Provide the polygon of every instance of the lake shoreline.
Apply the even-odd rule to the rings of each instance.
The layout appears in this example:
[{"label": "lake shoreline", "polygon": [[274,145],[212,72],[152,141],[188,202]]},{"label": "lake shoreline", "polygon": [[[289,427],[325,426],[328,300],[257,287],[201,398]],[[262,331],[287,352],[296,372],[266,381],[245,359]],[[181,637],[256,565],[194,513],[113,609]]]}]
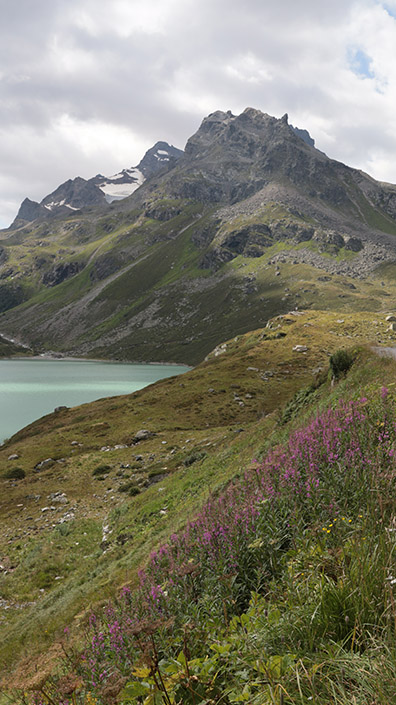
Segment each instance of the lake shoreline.
[{"label": "lake shoreline", "polygon": [[0,358],[0,360],[20,360],[24,361],[29,360],[35,361],[58,362],[85,362],[117,364],[134,365],[148,365],[171,366],[183,366],[193,370],[193,366],[187,364],[183,362],[150,361],[135,360],[126,360],[95,358],[82,358],[70,356],[58,356],[47,354],[40,355],[18,355],[3,357]]},{"label": "lake shoreline", "polygon": [[145,365],[183,366],[193,369],[193,366],[189,365],[184,362],[170,361],[156,361],[134,360],[120,360],[113,358],[96,358],[76,357],[50,351],[39,354],[33,354],[31,349],[28,345],[0,332],[0,337],[7,342],[21,347],[26,350],[26,354],[21,353],[2,357],[0,355],[0,360],[24,360],[28,359],[35,360],[44,360],[48,361],[57,360],[83,362],[97,362],[122,364]]}]

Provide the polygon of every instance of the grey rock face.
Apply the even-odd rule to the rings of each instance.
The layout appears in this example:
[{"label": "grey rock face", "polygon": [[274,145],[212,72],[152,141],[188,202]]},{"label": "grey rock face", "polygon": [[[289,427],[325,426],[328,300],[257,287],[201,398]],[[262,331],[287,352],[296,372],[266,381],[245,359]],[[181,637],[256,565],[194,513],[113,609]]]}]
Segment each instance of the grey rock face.
[{"label": "grey rock face", "polygon": [[150,149],[146,153],[136,168],[140,170],[144,175],[146,179],[150,178],[158,172],[175,164],[180,157],[185,153],[181,150],[167,143],[168,142],[159,141]]},{"label": "grey rock face", "polygon": [[34,467],[34,472],[39,472],[52,466],[55,464],[55,460],[52,458],[48,458],[40,462]]},{"label": "grey rock face", "polygon": [[31,222],[40,219],[46,220],[52,217],[62,215],[69,215],[78,210],[88,206],[106,204],[105,194],[93,183],[79,177],[69,180],[62,184],[53,192],[47,196],[39,203],[26,198],[23,202],[14,221],[10,227],[17,227],[27,222]]},{"label": "grey rock face", "polygon": [[204,119],[199,129],[187,142],[184,156],[178,163],[177,168],[173,174],[171,188],[175,194],[185,198],[192,198],[206,202],[215,202],[222,201],[235,203],[252,195],[262,189],[276,176],[285,176],[293,182],[300,182],[302,172],[306,181],[308,175],[312,188],[318,188],[318,176],[321,190],[324,186],[321,164],[328,159],[315,149],[309,140],[304,141],[288,124],[286,115],[280,120],[252,108],[247,108],[241,115],[236,116],[229,112],[217,111]]},{"label": "grey rock face", "polygon": [[202,269],[210,269],[216,272],[221,266],[221,265],[234,259],[237,255],[220,247],[216,247],[205,253],[205,255],[201,259],[198,266]]},{"label": "grey rock face", "polygon": [[33,201],[28,198],[25,198],[20,207],[17,215],[14,222],[11,227],[17,224],[21,221],[25,221],[30,222],[34,220],[40,216],[44,214],[43,210],[38,202]]},{"label": "grey rock face", "polygon": [[256,225],[249,226],[233,233],[223,241],[223,245],[237,254],[241,254],[246,253],[246,249],[252,246],[260,246],[263,248],[273,245],[270,228],[264,224],[258,224]]},{"label": "grey rock face", "polygon": [[[158,170],[122,204],[114,203],[107,213],[101,209],[74,217],[60,218],[55,228],[50,220],[29,229],[44,240],[46,232],[76,239],[78,248],[108,233],[107,241],[80,258],[88,263],[89,277],[81,277],[81,293],[54,308],[50,302],[37,303],[3,316],[4,323],[21,331],[26,339],[43,340],[50,345],[78,355],[96,352],[126,359],[144,359],[146,348],[154,358],[187,359],[181,346],[194,346],[201,337],[203,350],[210,333],[213,344],[224,338],[224,311],[230,312],[227,335],[232,336],[234,326],[261,324],[267,307],[278,306],[280,311],[299,302],[314,305],[315,294],[306,288],[293,300],[285,285],[289,276],[298,276],[298,264],[321,270],[321,281],[330,281],[334,275],[364,278],[382,262],[395,260],[396,187],[384,184],[327,157],[290,125],[286,115],[280,120],[248,107],[241,115],[218,111],[208,116],[172,166],[167,143],[157,143],[139,165],[148,174],[154,167]],[[33,261],[41,273],[47,269],[45,284],[51,287],[79,271],[77,263],[64,262],[45,249],[45,260],[38,257]],[[243,277],[243,268],[264,273],[253,282]],[[354,291],[335,281],[342,298],[350,299]],[[24,285],[21,271],[11,258],[14,279]],[[197,262],[199,267],[212,270],[213,275],[201,276],[195,269]],[[80,250],[71,254],[69,249],[64,258],[78,260]],[[256,263],[241,261],[246,258],[264,258]],[[72,198],[72,183],[68,184],[67,195]],[[235,258],[241,258],[230,266],[224,266]]]},{"label": "grey rock face", "polygon": [[77,262],[60,262],[51,269],[45,273],[42,279],[44,286],[52,287],[77,274],[81,270],[82,266]]},{"label": "grey rock face", "polygon": [[198,248],[203,249],[207,247],[213,240],[221,224],[221,219],[213,219],[203,227],[199,226],[195,228],[193,233],[191,237],[192,241]]},{"label": "grey rock face", "polygon": [[61,185],[53,192],[47,196],[41,201],[41,205],[51,212],[56,209],[58,213],[62,208],[65,213],[93,205],[100,205],[105,203],[105,196],[95,184],[80,177],[68,180]]},{"label": "grey rock face", "polygon": [[295,133],[298,136],[307,144],[310,146],[315,147],[315,140],[310,136],[309,132],[305,129],[301,129],[290,125],[291,128]]},{"label": "grey rock face", "polygon": [[349,238],[345,244],[345,248],[354,252],[360,252],[363,248],[364,247],[362,242],[360,238],[352,237],[350,238]]},{"label": "grey rock face", "polygon": [[176,206],[166,205],[155,205],[145,211],[145,216],[162,222],[165,222],[175,217],[181,213],[181,208]]}]

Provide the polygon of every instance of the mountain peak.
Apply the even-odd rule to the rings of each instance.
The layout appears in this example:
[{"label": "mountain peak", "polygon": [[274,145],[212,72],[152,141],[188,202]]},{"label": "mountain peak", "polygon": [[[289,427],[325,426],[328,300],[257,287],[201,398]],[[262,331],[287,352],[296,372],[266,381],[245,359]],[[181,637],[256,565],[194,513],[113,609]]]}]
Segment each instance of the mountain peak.
[{"label": "mountain peak", "polygon": [[19,221],[17,220],[31,221],[38,217],[40,213],[41,208],[39,203],[30,199],[26,197],[23,201],[19,209],[18,213],[14,222]]},{"label": "mountain peak", "polygon": [[[211,147],[216,142],[227,141],[230,147],[242,139],[242,133],[249,135],[250,145],[250,152],[252,152],[252,140],[257,139],[257,147],[270,143],[274,139],[276,134],[281,135],[286,138],[289,133],[288,114],[286,113],[279,119],[271,116],[256,108],[248,107],[239,115],[234,115],[230,110],[226,112],[218,110],[204,118],[197,132],[188,140],[185,151],[189,157],[201,156],[204,150]],[[299,131],[297,135],[304,139]]]},{"label": "mountain peak", "polygon": [[267,114],[258,109],[250,107],[246,107],[239,117],[244,116],[246,116],[252,119],[260,119],[264,117],[269,117]]},{"label": "mountain peak", "polygon": [[226,112],[219,110],[211,113],[203,119],[202,124],[214,123],[219,122],[227,122],[231,119],[236,117],[230,110],[226,111]]},{"label": "mountain peak", "polygon": [[138,166],[125,169],[118,173],[108,177],[99,173],[95,176],[87,180],[79,176],[67,179],[54,191],[42,199],[40,203],[25,198],[11,227],[16,227],[40,218],[46,218],[69,213],[88,206],[98,206],[128,197],[149,178],[159,171],[171,168],[183,154],[183,151],[164,141],[157,141],[154,146],[147,151]]},{"label": "mountain peak", "polygon": [[141,171],[146,179],[149,178],[159,171],[166,167],[172,166],[183,154],[183,151],[163,141],[158,141],[146,153],[136,168]]}]

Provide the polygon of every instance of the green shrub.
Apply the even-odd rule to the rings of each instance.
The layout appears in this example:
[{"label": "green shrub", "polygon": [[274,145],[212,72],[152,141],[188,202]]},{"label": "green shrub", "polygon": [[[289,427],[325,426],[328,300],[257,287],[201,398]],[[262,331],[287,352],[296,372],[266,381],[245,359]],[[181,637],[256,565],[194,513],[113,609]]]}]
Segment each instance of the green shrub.
[{"label": "green shrub", "polygon": [[26,475],[25,471],[21,468],[20,467],[17,467],[10,469],[5,473],[5,477],[8,479],[14,479],[19,480],[23,479],[27,476]]},{"label": "green shrub", "polygon": [[293,398],[287,403],[280,417],[279,422],[281,426],[289,422],[292,418],[296,417],[303,407],[311,403],[312,403],[312,394],[314,394],[317,389],[317,385],[313,384],[297,391]]},{"label": "green shrub", "polygon": [[35,574],[33,581],[36,587],[40,589],[43,589],[51,587],[54,581],[55,577],[59,572],[59,567],[53,564],[45,566]]},{"label": "green shrub", "polygon": [[64,537],[70,534],[71,530],[70,526],[68,522],[63,523],[56,526],[56,530],[60,535]]},{"label": "green shrub", "polygon": [[131,486],[128,492],[129,496],[131,496],[132,497],[137,495],[140,494],[140,490],[138,486]]},{"label": "green shrub", "polygon": [[162,477],[168,473],[164,472],[163,468],[156,468],[148,473],[148,478],[150,479],[154,478],[158,476]]},{"label": "green shrub", "polygon": [[206,457],[207,453],[203,451],[197,451],[192,453],[184,459],[183,463],[185,467],[189,467],[190,466],[194,463]]},{"label": "green shrub", "polygon": [[347,350],[343,349],[338,349],[334,354],[330,356],[330,361],[329,359],[331,374],[337,379],[346,374],[352,365],[355,359],[353,353]]},{"label": "green shrub", "polygon": [[111,466],[110,465],[102,464],[98,466],[93,470],[92,475],[95,476],[102,475],[109,472],[111,470]]},{"label": "green shrub", "polygon": [[121,484],[118,489],[119,492],[129,492],[134,489],[137,488],[135,479],[130,481],[122,484]]}]

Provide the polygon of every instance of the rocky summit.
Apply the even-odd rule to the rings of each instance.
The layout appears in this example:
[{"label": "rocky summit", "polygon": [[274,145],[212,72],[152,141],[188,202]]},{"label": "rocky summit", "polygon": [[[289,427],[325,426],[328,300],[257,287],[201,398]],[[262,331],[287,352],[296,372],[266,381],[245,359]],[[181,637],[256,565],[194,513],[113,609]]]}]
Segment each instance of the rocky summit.
[{"label": "rocky summit", "polygon": [[182,151],[164,142],[157,142],[152,148],[148,150],[138,165],[129,169],[123,169],[120,173],[107,177],[99,174],[88,180],[78,177],[68,180],[62,184],[53,192],[45,197],[38,203],[27,198],[23,201],[11,228],[23,226],[27,222],[57,216],[67,215],[71,212],[93,206],[101,206],[116,200],[120,200],[130,195],[148,178],[174,163],[182,155]]},{"label": "rocky summit", "polygon": [[108,178],[100,174],[88,181],[78,178],[67,181],[39,204],[25,199],[12,227],[2,232],[0,270],[0,333],[31,347],[34,351],[131,360],[163,360],[196,363],[221,341],[266,323],[271,316],[299,308],[380,310],[393,302],[396,252],[396,186],[378,182],[365,173],[333,160],[317,149],[306,130],[289,125],[287,114],[281,120],[249,107],[239,115],[219,110],[206,117],[183,151],[158,141],[137,166]]}]

